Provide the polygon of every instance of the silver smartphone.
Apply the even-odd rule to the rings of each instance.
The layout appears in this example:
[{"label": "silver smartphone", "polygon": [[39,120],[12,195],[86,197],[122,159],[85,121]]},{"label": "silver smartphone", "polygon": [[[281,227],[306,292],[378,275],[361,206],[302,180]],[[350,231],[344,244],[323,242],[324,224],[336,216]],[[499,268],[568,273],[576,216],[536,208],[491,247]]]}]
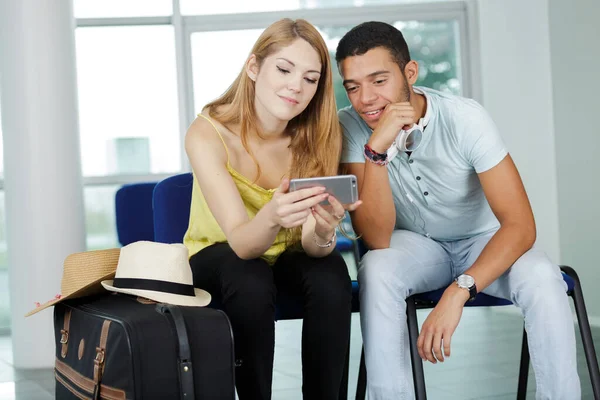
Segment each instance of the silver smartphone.
[{"label": "silver smartphone", "polygon": [[[294,179],[290,180],[290,192],[305,188],[308,188],[316,186],[321,186],[326,188],[326,192],[334,196],[337,200],[343,204],[350,204],[358,201],[358,193],[357,180],[355,175],[338,175],[336,176],[305,178]],[[329,204],[326,200],[323,204]]]}]

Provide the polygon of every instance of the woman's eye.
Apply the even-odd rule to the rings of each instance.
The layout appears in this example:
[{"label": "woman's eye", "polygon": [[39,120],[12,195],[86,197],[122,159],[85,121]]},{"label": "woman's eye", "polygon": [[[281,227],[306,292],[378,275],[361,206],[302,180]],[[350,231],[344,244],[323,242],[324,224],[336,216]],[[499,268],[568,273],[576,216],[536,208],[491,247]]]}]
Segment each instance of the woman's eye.
[{"label": "woman's eye", "polygon": [[311,84],[316,84],[317,82],[317,80],[315,79],[305,78],[306,81]]},{"label": "woman's eye", "polygon": [[284,74],[287,74],[291,71],[282,68],[278,66],[277,67],[277,68],[280,72]]}]

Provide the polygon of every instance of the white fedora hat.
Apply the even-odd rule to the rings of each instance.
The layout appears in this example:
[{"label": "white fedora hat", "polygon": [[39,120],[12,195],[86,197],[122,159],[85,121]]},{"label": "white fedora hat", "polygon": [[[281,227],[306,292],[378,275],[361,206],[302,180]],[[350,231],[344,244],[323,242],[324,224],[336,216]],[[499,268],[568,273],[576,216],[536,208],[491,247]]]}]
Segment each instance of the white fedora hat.
[{"label": "white fedora hat", "polygon": [[103,287],[110,291],[134,295],[144,297],[158,302],[184,306],[207,306],[212,298],[208,292],[193,287],[193,277],[188,258],[188,249],[182,244],[168,244],[145,241],[138,241],[125,246],[121,250],[114,280],[106,280],[101,282]]}]

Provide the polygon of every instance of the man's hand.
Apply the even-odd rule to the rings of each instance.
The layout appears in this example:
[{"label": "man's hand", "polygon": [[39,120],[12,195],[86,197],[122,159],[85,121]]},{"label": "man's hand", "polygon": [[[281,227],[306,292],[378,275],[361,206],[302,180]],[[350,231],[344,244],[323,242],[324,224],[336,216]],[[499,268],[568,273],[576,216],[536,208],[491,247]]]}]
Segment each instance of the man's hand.
[{"label": "man's hand", "polygon": [[469,297],[469,292],[453,283],[451,286],[446,289],[441,299],[437,305],[431,312],[423,324],[417,343],[418,352],[423,361],[427,360],[435,364],[437,361],[444,362],[444,357],[450,357],[450,352],[451,338],[461,318],[464,305]]},{"label": "man's hand", "polygon": [[403,102],[401,103],[391,103],[386,106],[378,122],[377,127],[373,132],[369,141],[369,146],[375,151],[379,153],[384,153],[392,145],[398,134],[403,129],[409,129],[413,124],[415,120],[415,111],[410,102]]}]

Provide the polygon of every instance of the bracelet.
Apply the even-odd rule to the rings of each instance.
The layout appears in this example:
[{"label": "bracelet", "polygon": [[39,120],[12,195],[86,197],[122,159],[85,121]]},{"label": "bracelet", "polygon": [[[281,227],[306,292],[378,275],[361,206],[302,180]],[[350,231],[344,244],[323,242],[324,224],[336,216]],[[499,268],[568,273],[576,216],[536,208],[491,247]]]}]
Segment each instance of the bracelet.
[{"label": "bracelet", "polygon": [[313,238],[314,242],[318,247],[322,248],[326,248],[331,247],[336,237],[336,230],[334,230],[334,232],[331,238],[327,243],[323,244],[319,244],[317,240],[317,237],[316,232],[313,232]]},{"label": "bracelet", "polygon": [[385,166],[389,163],[387,152],[385,153],[379,153],[375,151],[367,144],[365,144],[364,147],[364,155],[367,160],[378,165]]}]

